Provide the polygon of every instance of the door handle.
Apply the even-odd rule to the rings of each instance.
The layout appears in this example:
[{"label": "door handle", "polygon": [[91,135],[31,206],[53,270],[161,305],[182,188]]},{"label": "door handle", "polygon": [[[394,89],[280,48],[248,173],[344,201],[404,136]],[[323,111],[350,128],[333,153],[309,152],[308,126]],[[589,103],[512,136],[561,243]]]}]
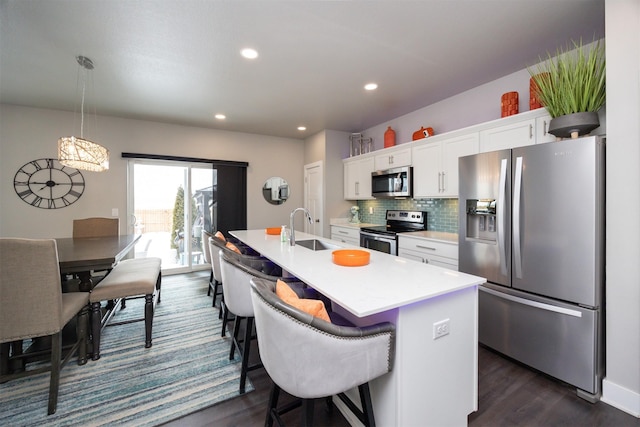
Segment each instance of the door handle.
[{"label": "door handle", "polygon": [[437,248],[423,246],[418,244],[415,246],[418,248],[429,250],[435,251],[436,249]]},{"label": "door handle", "polygon": [[503,276],[507,274],[507,263],[506,256],[507,252],[506,247],[506,238],[505,234],[506,224],[506,208],[505,203],[506,199],[507,171],[507,159],[501,159],[499,182],[499,191],[497,203],[497,224],[498,244],[500,256],[500,270]]},{"label": "door handle", "polygon": [[556,306],[515,296],[501,292],[496,291],[492,289],[481,286],[479,286],[479,290],[497,297],[517,303],[540,309],[580,318],[582,317],[582,312],[579,311]]},{"label": "door handle", "polygon": [[513,216],[512,220],[513,224],[513,239],[514,261],[515,273],[517,278],[521,279],[523,275],[522,270],[521,241],[521,220],[520,213],[521,193],[523,165],[522,166],[523,158],[517,156],[516,161],[514,189],[513,206]]}]

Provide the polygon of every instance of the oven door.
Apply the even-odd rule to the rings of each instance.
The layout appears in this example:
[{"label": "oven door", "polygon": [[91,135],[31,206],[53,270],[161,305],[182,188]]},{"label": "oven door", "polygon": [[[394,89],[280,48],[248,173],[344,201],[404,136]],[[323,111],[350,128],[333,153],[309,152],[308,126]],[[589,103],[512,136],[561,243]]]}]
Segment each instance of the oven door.
[{"label": "oven door", "polygon": [[392,236],[374,233],[360,230],[360,247],[378,251],[392,255],[397,255],[397,240],[396,236]]}]

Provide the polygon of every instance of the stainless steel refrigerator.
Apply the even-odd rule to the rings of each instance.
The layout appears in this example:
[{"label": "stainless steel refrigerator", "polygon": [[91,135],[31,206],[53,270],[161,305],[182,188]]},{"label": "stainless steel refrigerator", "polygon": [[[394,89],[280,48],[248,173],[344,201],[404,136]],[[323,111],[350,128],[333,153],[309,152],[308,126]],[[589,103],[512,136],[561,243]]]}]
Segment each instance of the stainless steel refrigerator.
[{"label": "stainless steel refrigerator", "polygon": [[579,395],[590,401],[599,400],[604,366],[604,237],[605,189],[604,138],[587,137],[466,156],[459,159],[459,271],[488,278],[479,293],[479,339],[481,343],[536,369],[575,386]]}]

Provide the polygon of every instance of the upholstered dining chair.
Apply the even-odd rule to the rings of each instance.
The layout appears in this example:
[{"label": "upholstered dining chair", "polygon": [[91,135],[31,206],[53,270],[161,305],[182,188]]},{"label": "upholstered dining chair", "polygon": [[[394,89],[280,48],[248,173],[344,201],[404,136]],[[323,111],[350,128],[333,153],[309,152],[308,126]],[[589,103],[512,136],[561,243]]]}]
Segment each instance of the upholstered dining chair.
[{"label": "upholstered dining chair", "polygon": [[[209,250],[211,255],[213,282],[213,298],[212,305],[214,308],[218,296],[220,296],[220,304],[219,315],[218,317],[223,319],[221,333],[222,338],[226,335],[226,326],[229,320],[229,314],[224,304],[224,294],[222,290],[222,277],[221,273],[219,251],[221,250],[232,255],[238,254],[238,256],[247,254],[242,246],[239,247],[227,240],[223,240],[217,236],[214,235],[208,238]],[[252,255],[247,255],[247,259],[251,257],[261,258],[259,256],[251,254]]]},{"label": "upholstered dining chair", "polygon": [[[73,227],[72,234],[73,238],[91,238],[100,237],[119,236],[119,218],[90,217],[92,218],[76,219],[73,220]],[[97,282],[98,280],[102,279],[109,270],[91,271],[91,278]]]},{"label": "upholstered dining chair", "polygon": [[72,237],[77,238],[103,237],[112,236],[119,236],[119,218],[113,218],[91,217],[93,218],[77,219],[73,220],[73,232]]},{"label": "upholstered dining chair", "polygon": [[[313,399],[337,395],[359,419],[364,425],[375,426],[375,421],[368,382],[392,370],[395,352],[395,328],[393,324],[386,322],[364,327],[340,326],[302,311],[284,302],[275,292],[276,282],[253,277],[251,281],[251,295],[254,312],[256,329],[262,363],[273,382],[265,426],[271,426],[274,420],[282,424],[280,415],[299,406],[303,407],[301,425],[308,426],[313,422]],[[301,400],[278,408],[278,399],[281,389]],[[356,387],[359,391],[362,410],[357,407],[344,392]]]},{"label": "upholstered dining chair", "polygon": [[213,281],[213,297],[212,306],[215,307],[216,295],[220,295],[220,305],[218,318],[223,320],[222,324],[221,333],[222,338],[226,335],[226,328],[228,320],[228,312],[225,307],[224,302],[224,294],[222,288],[222,276],[220,264],[220,258],[219,254],[220,250],[229,250],[221,243],[219,243],[219,239],[215,237],[210,237],[207,242],[208,244],[211,256],[211,262]]},{"label": "upholstered dining chair", "polygon": [[[48,410],[49,415],[56,412],[60,377],[60,371],[77,350],[79,363],[81,365],[87,362],[86,345],[89,292],[76,292],[62,293],[61,280],[56,242],[51,239],[34,239],[0,238],[0,383],[26,376],[50,371]],[[39,352],[23,351],[23,341],[34,340],[40,337],[51,337],[51,349]],[[77,340],[69,349],[62,349],[62,329],[75,317]],[[50,351],[50,364],[32,369],[25,369],[26,364],[36,361],[41,362],[42,357]]]},{"label": "upholstered dining chair", "polygon": [[[219,316],[222,320],[221,335],[222,337],[226,336],[227,323],[231,320],[230,315],[224,300],[223,283],[220,262],[220,251],[242,263],[265,274],[278,277],[282,276],[282,269],[268,259],[261,256],[255,251],[239,244],[235,244],[214,236],[209,238],[209,243],[212,262],[212,269],[214,281],[214,295],[213,306],[215,306],[216,299],[215,295],[220,295],[220,303]],[[291,279],[291,281],[297,281],[297,279]]]},{"label": "upholstered dining chair", "polygon": [[[223,280],[223,293],[226,307],[235,317],[230,353],[229,359],[233,359],[236,348],[240,354],[242,360],[241,365],[240,392],[244,394],[247,372],[263,366],[259,363],[249,366],[249,360],[254,320],[250,292],[250,279],[259,278],[270,280],[275,280],[279,278],[263,273],[258,269],[245,264],[237,257],[219,250],[221,272]],[[241,324],[244,323],[244,337],[240,337]]]},{"label": "upholstered dining chair", "polygon": [[[214,236],[213,234],[203,229],[201,233],[201,241],[203,254],[206,265],[207,263],[210,267],[210,274],[208,290],[207,294],[209,297],[214,289],[214,279],[210,247],[208,239]],[[214,307],[216,298],[215,293],[213,297],[214,301]]]}]

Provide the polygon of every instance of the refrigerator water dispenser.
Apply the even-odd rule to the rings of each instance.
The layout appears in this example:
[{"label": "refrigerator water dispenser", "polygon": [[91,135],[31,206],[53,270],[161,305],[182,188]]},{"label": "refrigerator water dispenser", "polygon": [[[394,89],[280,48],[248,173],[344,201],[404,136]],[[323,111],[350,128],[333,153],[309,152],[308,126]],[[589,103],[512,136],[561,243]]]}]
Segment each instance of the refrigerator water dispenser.
[{"label": "refrigerator water dispenser", "polygon": [[466,231],[466,237],[494,243],[497,241],[496,224],[496,199],[485,199],[481,200],[473,199],[468,199],[466,202],[467,224]]}]

